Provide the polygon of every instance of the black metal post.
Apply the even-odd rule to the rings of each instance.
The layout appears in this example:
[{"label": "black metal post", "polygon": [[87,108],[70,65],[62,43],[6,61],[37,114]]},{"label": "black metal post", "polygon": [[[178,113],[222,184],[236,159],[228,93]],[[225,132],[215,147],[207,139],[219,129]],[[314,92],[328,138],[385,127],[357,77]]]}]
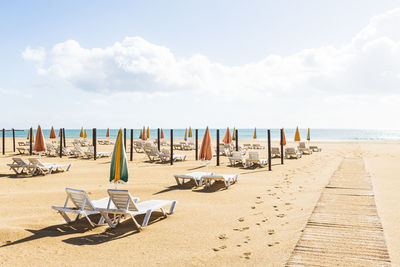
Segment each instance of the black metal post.
[{"label": "black metal post", "polygon": [[60,128],[60,150],[59,154],[60,158],[62,158],[63,146],[63,137],[62,128]]},{"label": "black metal post", "polygon": [[13,143],[13,152],[15,152],[15,130],[16,129],[12,128]]},{"label": "black metal post", "polygon": [[29,151],[31,156],[32,154],[32,149],[33,135],[33,128],[31,127],[29,131],[30,131],[30,141],[29,139],[30,145],[30,150]]},{"label": "black metal post", "polygon": [[160,128],[158,128],[157,131],[157,145],[159,152],[160,150]]},{"label": "black metal post", "polygon": [[283,139],[283,129],[281,129],[280,132],[280,137],[281,135],[280,139],[281,155],[281,164],[284,164],[284,152],[283,148],[284,150]]},{"label": "black metal post", "polygon": [[130,161],[133,161],[133,129],[131,129],[130,138]]},{"label": "black metal post", "polygon": [[272,168],[271,167],[271,136],[269,128],[267,132],[268,136],[268,168],[270,172]]},{"label": "black metal post", "polygon": [[195,132],[195,160],[198,160],[198,129],[196,129]]},{"label": "black metal post", "polygon": [[2,132],[2,154],[5,155],[5,130],[3,127]]},{"label": "black metal post", "polygon": [[126,152],[126,128],[124,128],[124,146]]},{"label": "black metal post", "polygon": [[216,130],[217,146],[216,150],[217,152],[217,164],[215,165],[219,166],[220,165],[219,158],[220,154],[219,156],[220,153],[219,148],[219,129]]},{"label": "black metal post", "polygon": [[235,136],[236,138],[235,142],[236,140],[236,151],[239,151],[239,146],[238,135],[238,131],[236,128],[235,132]]},{"label": "black metal post", "polygon": [[93,128],[92,133],[92,139],[94,140],[92,140],[94,151],[94,160],[96,160],[97,156],[97,133],[96,128]]},{"label": "black metal post", "polygon": [[62,133],[63,139],[64,147],[66,147],[66,137],[65,128],[63,128],[63,132]]},{"label": "black metal post", "polygon": [[173,129],[171,129],[170,132],[170,154],[171,152],[170,159],[170,164],[173,165]]}]

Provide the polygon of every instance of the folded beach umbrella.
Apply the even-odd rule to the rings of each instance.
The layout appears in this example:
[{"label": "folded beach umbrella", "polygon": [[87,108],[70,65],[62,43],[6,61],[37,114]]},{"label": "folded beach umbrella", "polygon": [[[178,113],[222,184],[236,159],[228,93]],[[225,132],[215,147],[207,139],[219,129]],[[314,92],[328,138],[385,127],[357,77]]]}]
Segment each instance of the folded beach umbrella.
[{"label": "folded beach umbrella", "polygon": [[286,144],[286,139],[283,127],[282,129],[282,138],[281,145],[285,146]]},{"label": "folded beach umbrella", "polygon": [[310,141],[310,128],[308,128],[307,136],[307,140]]},{"label": "folded beach umbrella", "polygon": [[87,133],[85,128],[84,132],[84,136],[83,136],[86,140],[87,136]]},{"label": "folded beach umbrella", "polygon": [[139,139],[142,139],[142,130],[140,130]]},{"label": "folded beach umbrella", "polygon": [[301,141],[300,136],[299,130],[297,126],[296,130],[295,137],[294,141],[296,142],[300,142]]},{"label": "folded beach umbrella", "polygon": [[164,134],[162,129],[161,127],[160,138],[163,139],[164,138]]},{"label": "folded beach umbrella", "polygon": [[84,134],[83,127],[81,128],[80,137],[83,138],[84,136]]},{"label": "folded beach umbrella", "polygon": [[106,137],[110,137],[110,133],[109,128],[107,128],[106,135]]},{"label": "folded beach umbrella", "polygon": [[127,183],[128,181],[128,165],[122,133],[122,129],[121,128],[118,132],[117,138],[115,143],[111,161],[110,170],[110,182],[112,182],[116,184],[119,183]]},{"label": "folded beach umbrella", "polygon": [[199,154],[199,158],[200,160],[209,161],[212,159],[212,153],[211,140],[209,131],[208,127],[207,127],[203,138]]},{"label": "folded beach umbrella", "polygon": [[55,139],[56,137],[56,135],[53,127],[52,125],[49,138],[51,139]]},{"label": "folded beach umbrella", "polygon": [[189,132],[188,137],[190,138],[194,137],[192,135],[192,130],[190,126],[189,128]]},{"label": "folded beach umbrella", "polygon": [[148,126],[147,129],[147,138],[150,138],[150,131]]},{"label": "folded beach umbrella", "polygon": [[187,141],[187,128],[186,128],[184,137],[184,141]]},{"label": "folded beach umbrella", "polygon": [[58,137],[62,136],[61,135],[61,130],[59,130]]},{"label": "folded beach umbrella", "polygon": [[42,152],[46,152],[47,150],[45,141],[44,136],[41,129],[40,124],[37,129],[37,131],[34,145],[33,150],[40,153]]},{"label": "folded beach umbrella", "polygon": [[234,127],[232,135],[232,140],[236,140],[236,131],[235,127]]},{"label": "folded beach umbrella", "polygon": [[257,134],[256,127],[254,130],[253,139],[257,139]]},{"label": "folded beach umbrella", "polygon": [[230,144],[232,141],[232,139],[230,133],[229,126],[226,131],[226,133],[223,140],[221,141],[226,144]]},{"label": "folded beach umbrella", "polygon": [[144,125],[142,132],[141,139],[144,141],[148,140],[147,139],[146,129]]}]

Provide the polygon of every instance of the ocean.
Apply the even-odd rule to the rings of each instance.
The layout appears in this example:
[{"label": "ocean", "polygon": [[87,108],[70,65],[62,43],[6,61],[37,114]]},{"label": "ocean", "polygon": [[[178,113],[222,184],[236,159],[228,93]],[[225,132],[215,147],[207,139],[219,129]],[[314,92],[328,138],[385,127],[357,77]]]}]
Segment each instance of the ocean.
[{"label": "ocean", "polygon": [[[351,129],[310,129],[311,135],[311,140],[318,141],[400,141],[400,130],[373,130]],[[254,129],[238,129],[239,140],[253,140]],[[66,129],[66,138],[79,138],[81,129]],[[257,139],[262,140],[267,140],[267,129],[261,129],[257,129]],[[294,139],[295,129],[288,128],[284,130],[287,141]],[[183,139],[185,134],[185,129],[174,129],[174,139]],[[271,129],[271,140],[280,140],[280,129]],[[16,130],[15,133],[16,137],[27,137],[28,133],[28,129]],[[97,129],[97,138],[102,139],[106,138],[106,129]],[[305,140],[307,136],[307,128],[303,129],[299,129],[300,133],[301,139]],[[110,129],[110,138],[116,138],[119,129]],[[150,129],[150,139],[157,138],[157,129]],[[140,129],[134,129],[133,131],[134,139],[139,139]],[[162,129],[166,139],[170,139],[170,129]],[[210,129],[210,134],[212,139],[216,139],[216,129]],[[220,140],[222,140],[225,134],[226,129],[220,129]],[[49,137],[50,129],[42,129],[45,137]],[[199,129],[199,138],[200,140],[203,136],[205,129]],[[87,134],[88,138],[92,138],[92,129],[87,129]],[[6,131],[6,137],[12,137],[12,132],[10,131]],[[127,139],[130,139],[130,129],[127,129]],[[193,136],[194,138],[195,132],[192,128]],[[56,130],[56,134],[58,137],[58,130]],[[37,133],[35,129],[33,133]]]}]

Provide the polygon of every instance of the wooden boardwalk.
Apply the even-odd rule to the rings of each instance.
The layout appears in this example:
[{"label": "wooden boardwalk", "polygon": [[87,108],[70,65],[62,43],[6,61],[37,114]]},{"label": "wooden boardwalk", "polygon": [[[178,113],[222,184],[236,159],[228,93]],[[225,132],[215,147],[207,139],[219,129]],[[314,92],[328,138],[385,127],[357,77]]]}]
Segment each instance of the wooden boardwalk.
[{"label": "wooden boardwalk", "polygon": [[390,266],[390,258],[387,249],[381,223],[378,216],[370,176],[366,173],[363,158],[345,158],[332,176],[329,183],[324,190],[299,240],[288,261],[286,266]]}]

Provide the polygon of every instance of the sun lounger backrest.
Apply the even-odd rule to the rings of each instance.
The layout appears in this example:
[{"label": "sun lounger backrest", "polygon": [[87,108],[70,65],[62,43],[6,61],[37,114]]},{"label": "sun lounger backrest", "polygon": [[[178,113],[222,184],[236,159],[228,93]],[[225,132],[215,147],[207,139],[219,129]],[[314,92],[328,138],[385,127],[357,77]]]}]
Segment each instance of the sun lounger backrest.
[{"label": "sun lounger backrest", "polygon": [[72,202],[77,208],[81,209],[84,204],[84,210],[94,210],[94,208],[89,198],[84,190],[80,190],[68,188],[66,188],[66,191],[69,198]]},{"label": "sun lounger backrest", "polygon": [[286,153],[296,153],[294,148],[290,147],[288,148],[286,148]]},{"label": "sun lounger backrest", "polygon": [[42,167],[44,166],[42,162],[37,158],[30,158],[28,159],[30,163],[37,165],[41,167]]},{"label": "sun lounger backrest", "polygon": [[14,162],[15,163],[21,166],[28,165],[20,158],[12,158],[12,159]]},{"label": "sun lounger backrest", "polygon": [[279,148],[277,147],[272,147],[271,149],[271,153],[275,153],[279,154],[280,152]]},{"label": "sun lounger backrest", "polygon": [[259,156],[258,152],[249,152],[249,159],[254,160],[259,160]]},{"label": "sun lounger backrest", "polygon": [[234,151],[233,153],[232,151],[232,157],[235,158],[241,158],[242,156],[241,152]]},{"label": "sun lounger backrest", "polygon": [[300,148],[306,148],[305,143],[304,142],[300,142],[299,145]]},{"label": "sun lounger backrest", "polygon": [[138,210],[135,203],[128,190],[127,190],[108,189],[108,193],[112,201],[117,208],[118,209],[126,209],[132,211],[138,211]]}]

